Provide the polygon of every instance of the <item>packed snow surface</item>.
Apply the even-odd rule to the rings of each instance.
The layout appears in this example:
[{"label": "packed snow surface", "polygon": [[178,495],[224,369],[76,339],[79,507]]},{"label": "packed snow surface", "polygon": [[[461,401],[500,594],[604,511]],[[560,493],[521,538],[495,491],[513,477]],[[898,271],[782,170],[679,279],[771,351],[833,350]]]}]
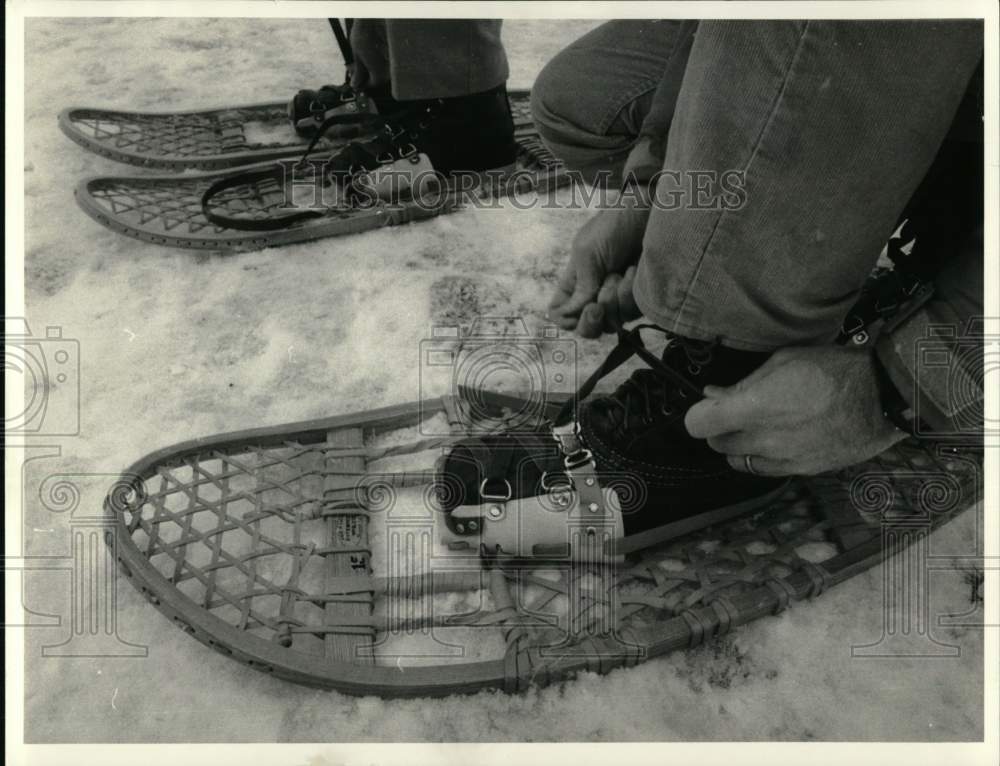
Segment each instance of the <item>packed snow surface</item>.
[{"label": "packed snow surface", "polygon": [[[70,474],[82,493],[77,507],[97,510],[110,477],[150,450],[202,435],[368,409],[417,399],[420,391],[419,346],[435,324],[467,323],[479,315],[519,315],[533,331],[545,326],[544,308],[575,231],[590,213],[583,210],[468,210],[416,224],[248,254],[220,255],[167,249],[126,238],[97,225],[74,206],[72,188],[85,175],[142,173],[99,157],[68,141],[56,127],[57,110],[72,104],[162,110],[270,100],[341,78],[340,59],[325,20],[111,19],[28,19],[26,36],[25,273],[29,325],[36,336],[51,324],[79,343],[81,397],[79,436],[52,438],[59,449],[34,453],[26,471],[27,488],[54,474]],[[594,674],[515,697],[493,692],[435,700],[390,701],[309,689],[275,679],[220,656],[174,627],[123,580],[119,580],[118,635],[149,649],[147,658],[43,657],[42,649],[68,638],[69,572],[32,573],[26,580],[25,603],[36,627],[26,631],[26,742],[242,742],[684,740],[971,740],[982,738],[982,632],[974,628],[932,626],[937,640],[960,648],[957,658],[851,658],[851,646],[878,641],[882,623],[882,568],[875,568],[782,615],[757,621],[703,647],[600,676]],[[510,21],[504,28],[514,87],[528,87],[547,59],[594,24],[577,21]],[[66,556],[70,550],[68,518],[27,494],[23,522],[26,555]],[[967,573],[942,570],[931,575],[931,615],[971,611]],[[975,555],[976,513],[972,511],[931,537],[932,555]],[[586,374],[611,346],[610,339],[578,342],[581,374]]]}]

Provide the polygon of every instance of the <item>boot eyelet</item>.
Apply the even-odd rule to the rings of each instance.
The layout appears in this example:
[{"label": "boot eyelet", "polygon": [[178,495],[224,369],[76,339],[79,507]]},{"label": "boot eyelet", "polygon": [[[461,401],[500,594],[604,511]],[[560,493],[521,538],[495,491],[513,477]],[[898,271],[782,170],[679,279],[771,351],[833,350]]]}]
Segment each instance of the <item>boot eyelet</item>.
[{"label": "boot eyelet", "polygon": [[701,372],[702,368],[700,365],[694,364],[689,364],[687,370],[692,375],[697,375]]},{"label": "boot eyelet", "polygon": [[661,407],[660,411],[663,416],[669,417],[675,414],[675,412],[672,408],[668,407]]}]

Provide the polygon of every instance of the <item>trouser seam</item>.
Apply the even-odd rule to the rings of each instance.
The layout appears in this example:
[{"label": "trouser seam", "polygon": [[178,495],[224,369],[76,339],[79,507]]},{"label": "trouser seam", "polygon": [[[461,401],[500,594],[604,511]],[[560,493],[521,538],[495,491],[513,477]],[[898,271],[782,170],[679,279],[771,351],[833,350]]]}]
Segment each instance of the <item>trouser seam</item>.
[{"label": "trouser seam", "polygon": [[[795,50],[789,61],[788,66],[769,113],[759,134],[754,142],[750,155],[742,170],[746,177],[758,154],[761,146],[780,108],[796,66],[800,59],[806,36],[810,30],[810,22],[806,20]],[[691,277],[682,293],[681,304],[675,313],[677,325],[688,306],[689,298],[699,277],[708,254],[712,247],[721,224],[732,211],[722,209],[698,258]]]},{"label": "trouser seam", "polygon": [[627,91],[625,97],[621,101],[611,105],[599,121],[597,134],[603,137],[607,137],[610,129],[617,117],[631,104],[647,93],[656,90],[658,84],[656,80],[648,79],[639,83]]}]

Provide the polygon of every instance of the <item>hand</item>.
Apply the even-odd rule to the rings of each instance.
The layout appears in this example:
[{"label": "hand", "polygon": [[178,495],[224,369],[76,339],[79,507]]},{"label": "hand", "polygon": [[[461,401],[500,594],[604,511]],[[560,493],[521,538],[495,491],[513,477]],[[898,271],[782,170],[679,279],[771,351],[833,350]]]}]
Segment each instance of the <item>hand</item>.
[{"label": "hand", "polygon": [[755,472],[764,475],[815,474],[848,466],[873,457],[907,436],[884,417],[870,351],[829,346],[781,349],[746,379],[728,388],[706,386],[704,399],[689,409],[684,422],[691,436],[707,439],[709,447],[727,456],[732,468],[745,472],[744,455],[750,455]]},{"label": "hand", "polygon": [[572,244],[570,260],[561,278],[549,306],[551,318],[564,329],[574,329],[585,337],[597,337],[603,331],[611,331],[610,320],[628,321],[641,315],[632,298],[632,284],[634,280],[634,268],[641,254],[643,237],[649,214],[649,206],[629,203],[626,207],[604,209],[588,221],[577,233]]},{"label": "hand", "polygon": [[597,338],[606,333],[614,333],[627,322],[639,318],[642,314],[635,301],[633,294],[636,265],[630,265],[623,275],[611,273],[605,277],[595,300],[584,307],[576,324],[576,332],[583,338]]}]

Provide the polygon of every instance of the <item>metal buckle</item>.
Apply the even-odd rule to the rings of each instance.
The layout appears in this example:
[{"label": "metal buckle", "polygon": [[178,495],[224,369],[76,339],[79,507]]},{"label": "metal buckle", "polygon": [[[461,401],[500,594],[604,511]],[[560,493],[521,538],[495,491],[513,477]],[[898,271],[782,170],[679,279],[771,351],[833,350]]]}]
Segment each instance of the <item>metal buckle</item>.
[{"label": "metal buckle", "polygon": [[550,473],[547,471],[542,474],[540,482],[541,487],[546,493],[559,489],[572,490],[574,486],[573,477],[567,472],[559,472],[551,475],[565,480],[552,483],[549,482]]},{"label": "metal buckle", "polygon": [[507,479],[501,479],[506,487],[506,495],[491,495],[486,493],[486,489],[487,483],[491,481],[488,477],[481,482],[479,493],[482,499],[493,502],[508,502],[512,497],[512,487]]},{"label": "metal buckle", "polygon": [[583,449],[565,457],[564,462],[567,471],[571,471],[582,467],[592,462],[593,458],[592,454],[589,449]]},{"label": "metal buckle", "polygon": [[582,450],[582,439],[578,430],[580,425],[575,424],[573,432],[568,434],[553,435],[559,446],[561,452],[564,456],[575,455]]}]

